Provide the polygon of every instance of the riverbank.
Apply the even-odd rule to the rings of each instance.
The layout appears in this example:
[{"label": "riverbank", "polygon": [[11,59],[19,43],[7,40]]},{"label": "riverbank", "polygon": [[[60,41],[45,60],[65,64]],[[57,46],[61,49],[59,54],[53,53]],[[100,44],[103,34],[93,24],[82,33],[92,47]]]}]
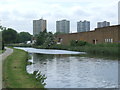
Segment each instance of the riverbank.
[{"label": "riverbank", "polygon": [[4,88],[4,84],[2,84],[2,64],[5,59],[10,55],[13,53],[13,49],[5,47],[4,51],[5,49],[4,53],[0,54],[0,89]]},{"label": "riverbank", "polygon": [[[61,45],[63,44],[59,45],[55,45],[57,44],[49,46],[43,45],[41,46],[35,45],[29,46],[34,48],[41,49],[49,49],[64,50],[76,51],[81,52],[87,52],[87,55],[90,56],[95,57],[93,56],[98,57],[103,57],[108,58],[119,59],[120,57],[120,51],[119,53],[120,44],[116,43],[110,43],[96,44],[97,45],[86,43],[79,43],[81,44],[76,45],[78,44],[68,45]],[[30,45],[12,45],[12,47],[30,47],[28,46]]]},{"label": "riverbank", "polygon": [[99,44],[95,45],[91,44],[83,46],[77,46],[63,45],[53,45],[49,47],[41,46],[34,46],[34,48],[44,49],[42,48],[47,49],[52,49],[67,50],[73,51],[84,52],[88,52],[86,53],[90,55],[88,56],[95,56],[102,57],[100,56],[107,57],[117,58],[115,59],[119,58],[120,55],[118,54],[120,54],[119,51],[120,44],[114,44],[107,43],[103,44]]},{"label": "riverbank", "polygon": [[26,71],[26,66],[28,57],[28,53],[22,50],[14,49],[14,51],[11,55],[6,58],[3,64],[3,81],[6,83],[4,83],[6,88],[44,88],[44,87],[40,82],[36,81],[36,80],[33,76],[33,75],[28,74]]}]

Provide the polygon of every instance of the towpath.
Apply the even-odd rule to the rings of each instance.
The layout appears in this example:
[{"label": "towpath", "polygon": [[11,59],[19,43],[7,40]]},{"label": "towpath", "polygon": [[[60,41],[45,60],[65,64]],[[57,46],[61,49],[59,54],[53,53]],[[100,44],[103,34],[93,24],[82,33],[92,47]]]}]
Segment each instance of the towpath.
[{"label": "towpath", "polygon": [[5,60],[9,55],[13,53],[13,49],[5,47],[6,51],[4,53],[0,54],[0,90],[3,89],[1,88],[5,86],[2,86],[2,64],[3,60]]}]

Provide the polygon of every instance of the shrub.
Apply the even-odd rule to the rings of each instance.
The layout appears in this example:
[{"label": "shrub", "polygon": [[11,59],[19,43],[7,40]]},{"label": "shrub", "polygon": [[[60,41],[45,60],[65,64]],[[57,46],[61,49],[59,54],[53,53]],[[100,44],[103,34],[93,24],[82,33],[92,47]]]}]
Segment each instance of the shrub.
[{"label": "shrub", "polygon": [[91,45],[89,43],[84,41],[72,40],[70,43],[71,46],[80,46]]}]

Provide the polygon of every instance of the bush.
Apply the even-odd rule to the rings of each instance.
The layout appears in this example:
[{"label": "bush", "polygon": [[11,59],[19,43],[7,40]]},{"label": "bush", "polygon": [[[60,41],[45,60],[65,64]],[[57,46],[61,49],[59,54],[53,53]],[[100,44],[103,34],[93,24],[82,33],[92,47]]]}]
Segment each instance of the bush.
[{"label": "bush", "polygon": [[89,43],[84,41],[72,40],[70,43],[71,46],[80,46],[91,45]]},{"label": "bush", "polygon": [[116,47],[120,46],[120,44],[116,43],[100,43],[102,44],[97,44],[94,46],[99,47]]}]

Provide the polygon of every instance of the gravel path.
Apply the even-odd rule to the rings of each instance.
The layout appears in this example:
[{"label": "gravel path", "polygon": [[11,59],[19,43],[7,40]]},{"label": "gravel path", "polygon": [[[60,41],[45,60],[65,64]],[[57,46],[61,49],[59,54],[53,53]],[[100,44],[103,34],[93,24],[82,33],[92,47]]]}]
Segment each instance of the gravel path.
[{"label": "gravel path", "polygon": [[1,90],[3,86],[2,85],[2,64],[3,60],[5,60],[7,56],[8,56],[13,53],[13,49],[8,48],[4,48],[7,50],[2,54],[0,54],[0,90]]}]

